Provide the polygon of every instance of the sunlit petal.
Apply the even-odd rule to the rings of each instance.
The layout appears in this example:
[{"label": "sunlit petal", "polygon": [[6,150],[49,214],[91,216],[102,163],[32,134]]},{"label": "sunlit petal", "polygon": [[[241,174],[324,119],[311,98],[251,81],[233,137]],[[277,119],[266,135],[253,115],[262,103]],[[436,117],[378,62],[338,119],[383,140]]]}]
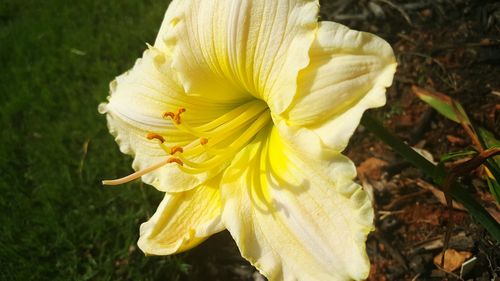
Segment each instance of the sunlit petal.
[{"label": "sunlit petal", "polygon": [[[118,143],[122,152],[135,156],[133,168],[139,171],[163,162],[171,155],[161,147],[157,139],[147,139],[148,134],[154,133],[164,137],[166,147],[172,147],[176,145],[186,145],[193,142],[198,142],[197,137],[182,131],[172,124],[173,122],[162,117],[165,111],[175,111],[182,107],[190,111],[183,116],[185,121],[194,124],[203,124],[215,119],[230,110],[234,106],[221,103],[213,103],[201,97],[187,97],[169,66],[169,59],[161,51],[151,48],[144,53],[131,70],[116,78],[110,85],[111,94],[108,103],[100,105],[100,113],[107,113],[108,127]],[[195,175],[182,173],[174,162],[154,170],[142,176],[144,182],[150,184],[163,191],[181,191],[190,189],[200,184],[207,179],[219,173],[223,166]]]},{"label": "sunlit petal", "polygon": [[192,190],[184,192],[172,194],[167,193],[155,213],[150,220],[142,224],[140,230],[140,238],[138,244],[141,250],[146,254],[159,255],[166,255],[181,252],[189,249],[204,241],[207,237],[224,229],[220,219],[221,211],[220,193],[218,187],[220,180],[220,176],[214,178],[202,185]]},{"label": "sunlit petal", "polygon": [[157,48],[169,56],[171,56],[173,50],[166,42],[166,38],[171,35],[175,26],[176,19],[183,11],[186,7],[187,2],[184,0],[172,0],[169,5],[158,33],[154,43],[154,47]]},{"label": "sunlit petal", "polygon": [[303,135],[310,134],[310,138],[319,137],[320,144],[326,148],[341,151],[347,144],[348,140],[357,126],[363,113],[367,109],[384,105],[386,88],[391,85],[396,66],[395,58],[392,49],[388,43],[373,34],[351,30],[343,25],[331,22],[321,22],[315,41],[310,51],[311,62],[309,66],[300,72],[298,81],[299,87],[296,98],[286,113],[281,116],[286,120],[286,125],[296,135]]},{"label": "sunlit petal", "polygon": [[255,141],[239,154],[225,173],[222,182],[223,221],[235,240],[243,256],[259,269],[269,280],[360,280],[367,277],[369,270],[369,263],[365,250],[365,243],[367,235],[372,229],[373,212],[370,201],[365,191],[351,180],[355,174],[355,168],[349,160],[340,154],[332,155],[328,162],[312,159],[302,155],[282,140],[276,129],[261,133]]},{"label": "sunlit petal", "polygon": [[295,94],[298,71],[309,64],[308,50],[312,43],[317,25],[318,3],[313,0],[291,0],[279,1],[257,0],[253,1],[237,0],[213,0],[209,1],[186,1],[187,8],[170,22],[175,25],[174,34],[165,37],[166,42],[175,47],[173,66],[179,73],[182,82],[187,92],[194,95],[201,93],[205,96],[222,101],[240,101],[254,96],[267,101],[271,110],[278,113],[286,108]]}]

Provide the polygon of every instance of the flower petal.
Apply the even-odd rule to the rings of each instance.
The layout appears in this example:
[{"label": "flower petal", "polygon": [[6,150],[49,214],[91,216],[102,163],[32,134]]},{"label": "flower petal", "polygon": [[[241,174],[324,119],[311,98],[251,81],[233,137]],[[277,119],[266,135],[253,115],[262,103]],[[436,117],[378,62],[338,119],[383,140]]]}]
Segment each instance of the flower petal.
[{"label": "flower petal", "polygon": [[175,26],[174,23],[177,16],[182,13],[182,9],[186,7],[184,0],[172,0],[169,4],[163,20],[156,38],[155,40],[154,47],[157,48],[171,57],[173,51],[171,47],[165,44],[165,38],[171,35]]},{"label": "flower petal", "polygon": [[210,1],[185,1],[190,9],[181,9],[182,13],[171,21],[175,28],[171,36],[166,36],[167,43],[175,47],[173,66],[178,72],[188,94],[199,94],[219,100],[236,101],[254,96],[265,100],[273,111],[279,113],[287,107],[296,91],[298,71],[309,64],[308,50],[312,43],[317,26],[318,0],[279,0],[275,1],[263,0],[248,1],[242,0],[212,0]]},{"label": "flower petal", "polygon": [[[235,105],[211,102],[201,97],[189,97],[185,95],[170,67],[170,60],[164,53],[153,47],[143,53],[143,57],[139,59],[131,70],[118,77],[110,84],[111,94],[109,98],[109,103],[100,105],[99,109],[101,113],[106,113],[110,132],[114,135],[122,152],[134,156],[133,169],[138,170],[145,169],[165,160],[171,156],[162,148],[156,139],[150,140],[146,137],[148,133],[155,133],[165,136],[165,144],[169,146],[180,145],[185,145],[198,140],[195,136],[185,133],[174,126],[172,121],[162,118],[164,111],[175,111],[182,107],[188,110],[181,116],[185,122],[196,125],[208,122],[229,111]],[[218,174],[225,167],[221,166],[206,172],[194,175],[181,172],[175,163],[166,165],[143,176],[142,180],[162,191],[176,192],[190,189],[200,184],[209,178]]]},{"label": "flower petal", "polygon": [[140,228],[140,237],[138,243],[140,249],[146,254],[159,255],[167,255],[184,251],[194,247],[199,244],[211,235],[224,229],[220,219],[221,211],[220,193],[218,188],[221,176],[217,176],[204,184],[186,192],[171,194],[167,193],[155,213],[148,222],[142,224]]},{"label": "flower petal", "polygon": [[299,86],[296,97],[287,111],[282,115],[290,129],[295,130],[295,134],[303,135],[307,133],[312,133],[312,137],[319,137],[322,145],[337,151],[342,151],[358,124],[363,112],[367,109],[384,105],[386,88],[391,85],[396,67],[396,63],[392,49],[388,43],[376,36],[369,33],[354,31],[340,24],[329,22],[321,22],[315,41],[310,50],[311,64],[300,72],[298,80]]},{"label": "flower petal", "polygon": [[309,158],[299,153],[281,139],[276,128],[270,132],[263,132],[256,140],[237,156],[222,178],[221,196],[224,207],[222,216],[223,222],[234,238],[243,256],[247,259],[271,280],[359,280],[367,277],[369,270],[369,261],[365,251],[366,235],[372,230],[373,212],[370,201],[365,191],[351,180],[357,171],[349,159],[340,154],[331,155],[329,162]]}]

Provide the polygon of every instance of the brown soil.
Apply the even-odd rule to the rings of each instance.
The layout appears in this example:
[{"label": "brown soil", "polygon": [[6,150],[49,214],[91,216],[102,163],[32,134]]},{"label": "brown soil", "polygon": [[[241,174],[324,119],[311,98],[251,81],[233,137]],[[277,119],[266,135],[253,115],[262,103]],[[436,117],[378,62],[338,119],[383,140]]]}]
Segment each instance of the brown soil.
[{"label": "brown soil", "polygon": [[[444,93],[459,101],[473,121],[500,136],[500,98],[497,94],[500,90],[500,4],[493,1],[451,1],[362,1],[351,5],[351,9],[368,10],[366,20],[349,19],[344,23],[356,29],[371,31],[387,39],[393,47],[399,63],[393,87],[388,91],[388,106],[371,113],[384,121],[385,125],[411,145],[426,150],[437,160],[445,153],[463,150],[470,146],[471,141],[460,125],[446,119],[418,99],[411,89],[414,85]],[[370,172],[360,176],[365,186],[373,190],[377,212],[376,231],[369,237],[368,250],[372,263],[372,270],[369,280],[496,280],[500,275],[500,247],[484,230],[473,221],[467,212],[456,208],[450,212],[434,193],[439,191],[426,176],[408,164],[388,147],[361,128],[351,141],[347,154],[363,172],[363,165],[376,159],[383,160],[385,165],[371,167]],[[449,221],[453,227],[449,248],[470,253],[469,259],[475,258],[476,262],[469,272],[461,276],[460,268],[449,273],[435,265],[433,259],[441,252],[445,226]],[[473,172],[461,179],[485,206],[498,210],[483,181]],[[377,16],[368,7],[374,3],[381,7],[385,14]],[[331,16],[325,10],[325,17],[334,20],[335,16]]]}]

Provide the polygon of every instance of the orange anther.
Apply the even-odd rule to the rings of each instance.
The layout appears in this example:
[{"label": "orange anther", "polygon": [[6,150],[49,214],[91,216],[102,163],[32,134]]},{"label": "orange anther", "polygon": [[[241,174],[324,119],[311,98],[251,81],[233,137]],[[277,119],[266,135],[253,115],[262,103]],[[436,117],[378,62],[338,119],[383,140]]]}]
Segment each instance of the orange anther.
[{"label": "orange anther", "polygon": [[172,112],[166,112],[163,114],[163,118],[167,118],[169,117],[173,119],[175,119],[176,114]]},{"label": "orange anther", "polygon": [[161,135],[154,133],[148,133],[146,137],[150,140],[155,139],[159,140],[162,144],[163,142],[164,144],[165,140]]},{"label": "orange anther", "polygon": [[181,114],[185,112],[186,110],[185,108],[181,107],[181,109],[180,107],[175,115],[174,114],[173,120],[178,124],[182,123],[181,122]]},{"label": "orange anther", "polygon": [[166,112],[163,114],[163,118],[167,118],[170,117],[176,124],[180,124],[181,122],[181,113],[185,112],[186,110],[185,108],[181,107],[181,109],[180,107],[176,113],[172,112]]},{"label": "orange anther", "polygon": [[182,160],[181,160],[178,158],[172,157],[168,159],[167,162],[168,163],[174,163],[174,162],[182,166],[183,166],[183,164]]},{"label": "orange anther", "polygon": [[206,145],[208,143],[208,139],[206,138],[200,138],[200,144],[202,145]]},{"label": "orange anther", "polygon": [[179,146],[173,146],[170,151],[170,154],[173,155],[178,152],[182,153],[183,152],[183,148]]}]

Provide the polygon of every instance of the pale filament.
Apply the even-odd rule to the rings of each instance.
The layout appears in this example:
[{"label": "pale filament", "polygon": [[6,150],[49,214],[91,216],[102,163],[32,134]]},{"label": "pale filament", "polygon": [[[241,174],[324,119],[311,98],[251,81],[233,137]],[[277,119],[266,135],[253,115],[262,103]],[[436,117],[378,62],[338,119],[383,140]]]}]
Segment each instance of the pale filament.
[{"label": "pale filament", "polygon": [[[233,130],[253,120],[257,116],[261,114],[267,108],[258,103],[253,103],[247,110],[235,116],[234,112],[239,113],[241,107],[234,110],[227,114],[229,117],[236,116],[233,118],[228,118],[226,114],[211,122],[209,122],[214,124],[208,124],[197,127],[192,127],[188,125],[181,121],[180,112],[174,114],[171,112],[167,112],[164,116],[172,118],[174,120],[173,124],[179,129],[200,138],[203,137],[208,138],[221,134],[221,133]],[[207,129],[213,127],[213,130],[209,131]],[[227,122],[222,123],[223,121],[229,119]],[[219,124],[219,126],[215,127],[215,124]]]},{"label": "pale filament", "polygon": [[[211,154],[219,154],[219,152],[226,153],[227,149],[222,149],[219,151],[213,147],[234,133],[239,132],[238,128],[243,128],[250,123],[257,117],[267,110],[267,106],[261,101],[253,101],[242,105],[214,120],[206,124],[196,127],[192,127],[181,121],[179,125],[175,120],[182,120],[178,115],[184,111],[176,113],[170,112],[165,113],[164,116],[171,117],[174,121],[173,123],[176,127],[185,132],[200,138],[200,140],[194,141],[185,146],[183,155],[187,157],[198,155],[204,152],[208,152]],[[201,140],[208,141],[208,145],[204,145],[199,142]],[[168,153],[169,148],[164,146],[163,149]],[[212,127],[213,131],[207,131]],[[222,134],[223,138],[219,138]],[[213,136],[220,136],[218,137],[211,137]]]},{"label": "pale filament", "polygon": [[[244,104],[219,117],[216,119],[198,127],[193,127],[183,122],[181,116],[187,109],[181,108],[176,112],[165,112],[162,117],[171,119],[173,124],[180,130],[198,138],[184,146],[176,145],[171,147],[166,145],[166,139],[169,137],[154,133],[149,133],[146,137],[150,140],[156,140],[161,148],[172,157],[144,169],[122,178],[114,180],[105,180],[101,183],[105,185],[119,185],[136,179],[170,163],[176,163],[178,168],[183,171],[190,174],[197,174],[207,171],[227,162],[233,155],[245,145],[263,128],[271,121],[271,117],[265,104],[261,101],[253,101]],[[199,156],[205,153],[209,157],[198,163],[187,158]],[[230,139],[237,136],[234,140],[223,148],[217,148],[216,146],[221,143],[226,144],[226,140]]]},{"label": "pale filament", "polygon": [[267,113],[259,117],[241,136],[224,149],[217,149],[219,156],[215,156],[215,157],[202,163],[198,163],[187,160],[182,154],[178,156],[183,162],[190,166],[194,168],[204,168],[208,165],[213,167],[212,162],[219,163],[216,159],[221,158],[227,158],[220,155],[228,156],[227,155],[237,151],[244,145],[261,129],[270,121],[270,117]]},{"label": "pale filament", "polygon": [[257,107],[255,106],[262,108],[262,102],[257,100],[255,101],[249,102],[242,105],[229,112],[214,120],[206,124],[202,125],[196,128],[200,131],[208,131],[213,129],[223,124],[232,120],[237,117],[246,112],[248,108],[253,107]]},{"label": "pale filament", "polygon": [[210,159],[205,161],[201,163],[197,163],[189,160],[185,158],[182,154],[178,157],[189,167],[179,167],[183,172],[195,174],[203,172],[211,169],[223,163],[233,156],[233,153],[239,150],[251,140],[255,134],[268,124],[271,119],[270,114],[263,114],[239,137],[234,141],[225,149],[216,149],[220,152]]}]

